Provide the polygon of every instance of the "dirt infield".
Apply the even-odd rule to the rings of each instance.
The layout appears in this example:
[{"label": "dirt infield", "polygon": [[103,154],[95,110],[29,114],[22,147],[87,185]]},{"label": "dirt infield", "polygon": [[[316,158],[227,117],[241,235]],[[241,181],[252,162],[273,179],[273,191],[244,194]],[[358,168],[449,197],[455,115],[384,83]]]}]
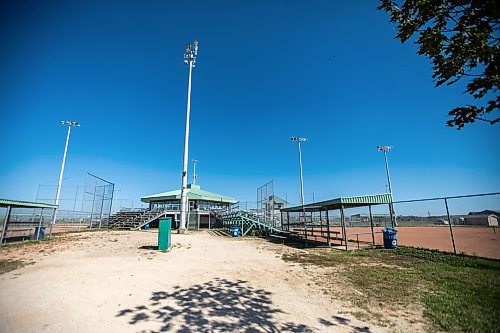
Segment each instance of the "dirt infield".
[{"label": "dirt infield", "polygon": [[99,231],[61,235],[45,242],[0,247],[0,258],[4,260],[21,260],[31,264],[0,275],[0,312],[1,332],[224,332],[423,332],[421,311],[395,317],[388,316],[391,323],[384,327],[365,318],[355,319],[358,308],[333,291],[344,292],[346,288],[340,280],[332,280],[328,286],[329,294],[316,281],[325,274],[321,268],[309,267],[283,261],[282,255],[305,251],[269,243],[261,239],[235,239],[213,236],[206,232],[191,232],[184,235],[172,234],[173,249],[169,252],[156,251],[157,234],[150,232],[130,231],[122,232]]},{"label": "dirt infield", "polygon": [[[454,226],[453,229],[456,249],[457,253],[462,253],[470,255],[498,259],[500,259],[500,229],[496,230],[492,228],[480,227],[474,227]],[[453,252],[453,246],[449,226],[432,226],[428,227],[397,227],[398,234],[397,235],[399,245],[416,247],[430,249],[434,249],[447,252]],[[366,243],[372,243],[371,229],[368,227],[347,227],[347,231],[349,243],[349,248],[357,248],[356,240]],[[383,245],[382,227],[375,227],[375,241],[376,245]],[[339,232],[341,237],[341,227],[329,228]],[[326,242],[326,238],[318,238],[318,241]],[[342,244],[337,241],[333,244]],[[314,231],[320,232],[319,228]]]}]

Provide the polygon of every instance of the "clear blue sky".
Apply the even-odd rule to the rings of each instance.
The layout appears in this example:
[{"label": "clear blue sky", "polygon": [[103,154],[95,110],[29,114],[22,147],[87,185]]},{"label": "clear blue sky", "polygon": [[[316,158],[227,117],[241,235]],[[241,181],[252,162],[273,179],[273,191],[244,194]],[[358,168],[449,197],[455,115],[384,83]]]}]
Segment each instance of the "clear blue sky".
[{"label": "clear blue sky", "polygon": [[304,136],[310,139],[303,147],[306,201],[336,197],[384,192],[386,180],[383,156],[375,147],[382,144],[395,146],[389,157],[395,199],[403,199],[495,191],[500,191],[500,127],[477,123],[459,131],[445,127],[448,109],[470,102],[461,85],[434,88],[430,62],[417,54],[414,44],[402,44],[394,39],[395,31],[386,14],[376,10],[377,1],[9,1],[0,3],[0,141],[2,149],[0,168],[0,197],[34,201],[39,184],[57,184],[66,131],[59,120],[75,120],[83,125],[72,132],[63,185],[82,185],[87,171],[116,183],[118,199],[138,199],[143,195],[180,188],[186,96],[187,69],[182,60],[186,41],[200,40],[199,56],[193,79],[190,158],[198,158],[199,183],[203,189],[254,202],[257,187],[273,179],[276,193],[296,203],[299,197],[297,145],[288,141],[290,136]]}]

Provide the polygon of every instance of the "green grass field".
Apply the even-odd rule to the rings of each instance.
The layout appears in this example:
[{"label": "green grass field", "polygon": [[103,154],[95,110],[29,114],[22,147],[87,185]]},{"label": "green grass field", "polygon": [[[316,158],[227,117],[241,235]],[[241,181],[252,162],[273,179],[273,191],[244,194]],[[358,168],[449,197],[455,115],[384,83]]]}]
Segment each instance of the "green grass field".
[{"label": "green grass field", "polygon": [[403,247],[394,250],[371,250],[349,251],[314,250],[307,254],[297,255],[284,255],[285,260],[334,268],[356,289],[362,293],[351,295],[350,300],[356,305],[370,313],[370,309],[375,304],[388,311],[401,309],[411,304],[421,304],[424,308],[424,316],[431,325],[430,329],[451,332],[500,332],[500,261],[452,255],[434,251]]}]

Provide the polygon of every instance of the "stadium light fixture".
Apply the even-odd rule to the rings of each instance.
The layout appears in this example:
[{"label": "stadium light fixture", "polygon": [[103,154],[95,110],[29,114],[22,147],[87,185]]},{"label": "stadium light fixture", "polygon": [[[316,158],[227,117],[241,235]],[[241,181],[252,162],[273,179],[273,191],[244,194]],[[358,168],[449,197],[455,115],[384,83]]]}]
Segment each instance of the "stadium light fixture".
[{"label": "stadium light fixture", "polygon": [[304,205],[304,199],[303,180],[302,164],[301,147],[301,142],[304,142],[308,140],[307,138],[299,137],[291,137],[290,140],[298,143],[299,162],[300,182],[300,196],[302,208]]},{"label": "stadium light fixture", "polygon": [[191,184],[195,185],[196,183],[197,178],[196,169],[196,165],[198,161],[195,157],[192,161],[193,163],[193,183]]},{"label": "stadium light fixture", "polygon": [[[387,153],[392,150],[393,146],[377,146],[377,150],[379,151],[383,151],[384,153],[385,164],[387,177],[388,187],[389,192],[392,197],[392,189],[391,184],[390,173],[388,164]],[[392,218],[393,220],[391,221],[393,228],[396,224],[396,218],[393,203],[391,202],[390,206],[391,214],[393,215]]]},{"label": "stadium light fixture", "polygon": [[190,117],[191,88],[192,74],[193,67],[195,67],[199,44],[197,40],[195,40],[192,48],[190,43],[187,44],[184,56],[184,64],[188,65],[188,80],[187,103],[186,112],[185,133],[184,148],[183,163],[181,195],[180,219],[179,232],[183,234],[186,230],[186,224],[188,207],[187,188],[187,178],[188,156],[189,133]]},{"label": "stadium light fixture", "polygon": [[[80,123],[73,121],[68,121],[64,120],[59,122],[63,125],[69,126],[68,127],[68,128],[65,146],[63,156],[62,163],[60,171],[59,179],[56,193],[55,204],[57,206],[59,205],[59,201],[60,193],[62,182],[64,170],[67,153],[68,145],[72,126],[73,127],[80,127]],[[52,227],[55,223],[56,220],[58,207],[54,210],[50,231],[50,236],[52,232]]]}]

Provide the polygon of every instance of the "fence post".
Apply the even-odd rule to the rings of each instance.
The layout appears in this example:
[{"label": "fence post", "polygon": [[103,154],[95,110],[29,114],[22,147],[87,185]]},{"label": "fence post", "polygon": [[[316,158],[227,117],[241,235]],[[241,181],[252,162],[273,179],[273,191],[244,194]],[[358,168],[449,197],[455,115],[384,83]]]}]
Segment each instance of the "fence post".
[{"label": "fence post", "polygon": [[371,205],[367,206],[369,207],[369,212],[370,222],[372,237],[372,243],[374,247],[375,245],[375,240],[374,231],[374,227],[372,213]]},{"label": "fence post", "polygon": [[43,218],[43,214],[44,210],[42,207],[41,210],[39,222],[36,238],[36,240],[39,240],[41,225],[42,227]]},{"label": "fence post", "polygon": [[456,254],[456,248],[455,243],[453,230],[451,218],[450,217],[448,205],[447,198],[444,198],[445,206],[446,206],[446,210],[447,214],[448,222],[449,227],[452,241],[454,253]]},{"label": "fence post", "polygon": [[92,207],[90,219],[90,224],[89,228],[92,229],[93,216],[94,212],[95,201],[96,195],[97,183],[97,179],[96,177],[95,183],[93,196]]},{"label": "fence post", "polygon": [[346,226],[345,220],[344,207],[345,206],[341,205],[341,221],[342,227],[343,237],[345,244],[345,249],[347,252],[348,248],[348,242]]}]

